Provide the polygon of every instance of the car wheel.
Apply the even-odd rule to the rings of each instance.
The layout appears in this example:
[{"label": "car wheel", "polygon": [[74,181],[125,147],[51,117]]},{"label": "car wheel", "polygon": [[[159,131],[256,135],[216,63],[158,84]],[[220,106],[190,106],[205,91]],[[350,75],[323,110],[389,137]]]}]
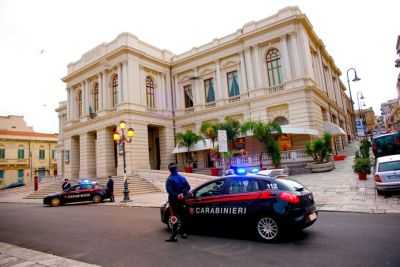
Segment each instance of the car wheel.
[{"label": "car wheel", "polygon": [[257,238],[261,240],[261,241],[265,241],[270,242],[278,240],[281,234],[281,228],[278,222],[275,218],[268,216],[264,216],[259,218],[256,222],[256,232]]},{"label": "car wheel", "polygon": [[94,195],[93,198],[93,202],[96,203],[101,203],[103,199],[102,198],[100,195]]},{"label": "car wheel", "polygon": [[60,206],[61,202],[59,198],[57,197],[53,198],[52,198],[50,202],[50,206],[55,207]]}]

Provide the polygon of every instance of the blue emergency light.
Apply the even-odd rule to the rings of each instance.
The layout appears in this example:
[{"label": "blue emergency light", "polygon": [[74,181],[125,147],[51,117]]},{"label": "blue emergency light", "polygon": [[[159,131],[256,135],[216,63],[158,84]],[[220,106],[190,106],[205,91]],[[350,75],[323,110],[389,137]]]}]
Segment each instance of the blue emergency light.
[{"label": "blue emergency light", "polygon": [[247,170],[246,172],[246,168],[237,168],[236,171],[237,174],[246,174]]}]

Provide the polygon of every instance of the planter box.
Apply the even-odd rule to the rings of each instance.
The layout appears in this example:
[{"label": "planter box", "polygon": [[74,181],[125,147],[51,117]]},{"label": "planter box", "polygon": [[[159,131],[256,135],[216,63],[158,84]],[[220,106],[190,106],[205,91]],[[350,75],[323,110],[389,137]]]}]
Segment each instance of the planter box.
[{"label": "planter box", "polygon": [[340,161],[345,159],[347,157],[344,155],[334,155],[333,158],[335,161]]},{"label": "planter box", "polygon": [[367,180],[367,173],[361,172],[359,172],[358,175],[359,180]]},{"label": "planter box", "polygon": [[193,168],[191,167],[184,167],[184,172],[188,173],[192,173],[193,172]]},{"label": "planter box", "polygon": [[211,176],[220,176],[220,171],[222,171],[218,168],[212,168],[210,169],[211,173]]},{"label": "planter box", "polygon": [[327,172],[333,170],[335,167],[335,165],[333,161],[329,161],[331,162],[321,163],[313,163],[315,162],[309,163],[307,164],[307,168],[309,168],[310,169],[312,173]]}]

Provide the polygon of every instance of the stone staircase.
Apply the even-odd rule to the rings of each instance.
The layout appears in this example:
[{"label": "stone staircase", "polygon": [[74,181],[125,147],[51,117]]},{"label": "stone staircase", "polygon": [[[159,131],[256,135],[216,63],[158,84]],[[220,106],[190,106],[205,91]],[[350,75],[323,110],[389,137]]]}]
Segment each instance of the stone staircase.
[{"label": "stone staircase", "polygon": [[[137,175],[128,177],[128,186],[130,194],[131,195],[148,193],[158,192],[162,191],[150,182],[144,179]],[[31,199],[42,199],[49,194],[61,191],[61,187],[63,180],[58,179],[51,182],[49,181],[39,186],[39,190],[28,195],[24,198]],[[123,196],[124,181],[123,177],[118,177],[113,177],[114,183],[114,196]],[[100,185],[105,186],[109,178],[98,178],[94,180]],[[77,180],[71,180],[71,184],[77,183]]]}]

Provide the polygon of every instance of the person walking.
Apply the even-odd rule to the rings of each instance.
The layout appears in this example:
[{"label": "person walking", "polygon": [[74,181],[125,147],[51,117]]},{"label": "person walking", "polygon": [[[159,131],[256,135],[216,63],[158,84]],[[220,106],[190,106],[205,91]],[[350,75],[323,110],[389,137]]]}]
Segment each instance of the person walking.
[{"label": "person walking", "polygon": [[111,176],[107,177],[109,178],[106,185],[107,195],[109,196],[110,200],[110,202],[114,202],[115,201],[114,196],[114,182]]},{"label": "person walking", "polygon": [[175,163],[169,163],[168,167],[170,174],[166,182],[166,188],[168,195],[168,199],[170,207],[170,219],[173,225],[172,230],[172,234],[170,238],[164,241],[169,242],[178,242],[177,236],[179,233],[182,238],[186,239],[187,235],[185,227],[185,207],[184,202],[186,196],[190,190],[190,186],[185,177],[179,174],[178,175],[177,167]]},{"label": "person walking", "polygon": [[68,178],[65,178],[63,183],[62,186],[62,190],[65,192],[69,191],[71,187],[71,185]]}]

